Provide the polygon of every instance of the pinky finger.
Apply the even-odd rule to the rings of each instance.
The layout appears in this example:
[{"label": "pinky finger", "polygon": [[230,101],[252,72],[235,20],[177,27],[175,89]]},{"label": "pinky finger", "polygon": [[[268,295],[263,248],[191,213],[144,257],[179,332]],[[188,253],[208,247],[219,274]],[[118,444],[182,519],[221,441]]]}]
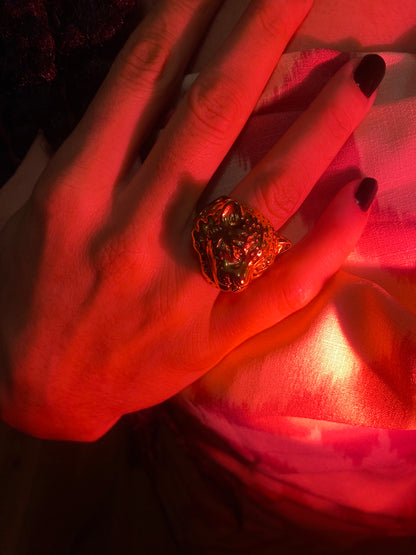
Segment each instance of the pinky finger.
[{"label": "pinky finger", "polygon": [[372,178],[366,178],[361,181],[353,181],[339,191],[310,233],[295,246],[281,257],[263,276],[251,284],[244,293],[233,295],[226,293],[219,295],[214,310],[214,321],[218,340],[222,342],[226,351],[235,347],[247,339],[274,325],[307,305],[318,294],[325,284],[341,266],[358,241],[366,223],[369,209],[377,191],[377,181]]}]

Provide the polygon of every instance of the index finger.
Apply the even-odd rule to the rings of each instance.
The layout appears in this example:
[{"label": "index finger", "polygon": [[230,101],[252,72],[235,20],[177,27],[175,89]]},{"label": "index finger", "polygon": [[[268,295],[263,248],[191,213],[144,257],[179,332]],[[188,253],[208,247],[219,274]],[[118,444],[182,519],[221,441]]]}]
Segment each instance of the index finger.
[{"label": "index finger", "polygon": [[[161,0],[134,31],[118,55],[107,76],[81,121],[66,142],[66,147],[59,152],[53,167],[62,174],[61,167],[71,167],[71,176],[80,168],[78,179],[84,190],[97,191],[97,201],[103,202],[123,174],[129,167],[142,143],[171,98],[186,67],[200,39],[223,0]],[[51,170],[53,187],[55,171]]]}]

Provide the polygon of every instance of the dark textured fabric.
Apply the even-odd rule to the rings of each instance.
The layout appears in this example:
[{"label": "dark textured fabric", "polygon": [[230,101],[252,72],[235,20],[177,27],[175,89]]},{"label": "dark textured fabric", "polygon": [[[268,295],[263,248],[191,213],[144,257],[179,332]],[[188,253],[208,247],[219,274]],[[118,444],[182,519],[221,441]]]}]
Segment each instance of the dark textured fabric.
[{"label": "dark textured fabric", "polygon": [[39,129],[43,130],[52,147],[56,149],[70,132],[79,120],[103,79],[116,55],[139,20],[141,11],[136,0],[4,0],[0,6],[0,184],[4,183],[16,169]]}]

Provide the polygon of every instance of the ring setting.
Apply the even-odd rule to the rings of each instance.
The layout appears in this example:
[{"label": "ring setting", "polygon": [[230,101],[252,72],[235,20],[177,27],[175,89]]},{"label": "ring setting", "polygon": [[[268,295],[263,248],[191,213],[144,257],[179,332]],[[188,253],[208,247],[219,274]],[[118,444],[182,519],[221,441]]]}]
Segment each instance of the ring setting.
[{"label": "ring setting", "polygon": [[291,247],[291,242],[276,231],[268,219],[261,213],[244,205],[226,196],[221,196],[212,202],[200,212],[195,221],[192,232],[193,245],[199,256],[202,274],[208,282],[223,291],[240,292],[247,288],[251,281],[261,276],[273,263],[276,257]]}]

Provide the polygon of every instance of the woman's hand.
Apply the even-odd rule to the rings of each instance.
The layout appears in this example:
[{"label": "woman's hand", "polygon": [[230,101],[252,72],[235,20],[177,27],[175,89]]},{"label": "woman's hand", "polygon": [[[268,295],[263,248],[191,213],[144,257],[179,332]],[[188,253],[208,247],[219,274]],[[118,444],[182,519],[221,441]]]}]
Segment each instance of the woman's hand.
[{"label": "woman's hand", "polygon": [[[240,294],[222,293],[205,282],[191,244],[192,215],[199,197],[248,119],[285,46],[311,7],[312,0],[256,0],[216,56],[200,75],[174,113],[139,170],[132,167],[137,154],[169,99],[203,30],[220,2],[211,0],[165,0],[132,34],[80,124],[49,162],[25,205],[7,223],[0,234],[0,365],[0,415],[7,423],[42,438],[93,440],[105,433],[123,414],[156,404],[170,397],[205,373],[236,346],[306,305],[337,270],[358,239],[366,222],[366,213],[354,198],[359,182],[351,182],[339,192],[310,235],[281,257],[268,272]],[[309,108],[267,156],[237,187],[231,196],[264,213],[277,229],[296,211],[322,173],[371,106],[375,96],[366,97],[352,78],[359,61],[353,60],[340,69]]]}]

